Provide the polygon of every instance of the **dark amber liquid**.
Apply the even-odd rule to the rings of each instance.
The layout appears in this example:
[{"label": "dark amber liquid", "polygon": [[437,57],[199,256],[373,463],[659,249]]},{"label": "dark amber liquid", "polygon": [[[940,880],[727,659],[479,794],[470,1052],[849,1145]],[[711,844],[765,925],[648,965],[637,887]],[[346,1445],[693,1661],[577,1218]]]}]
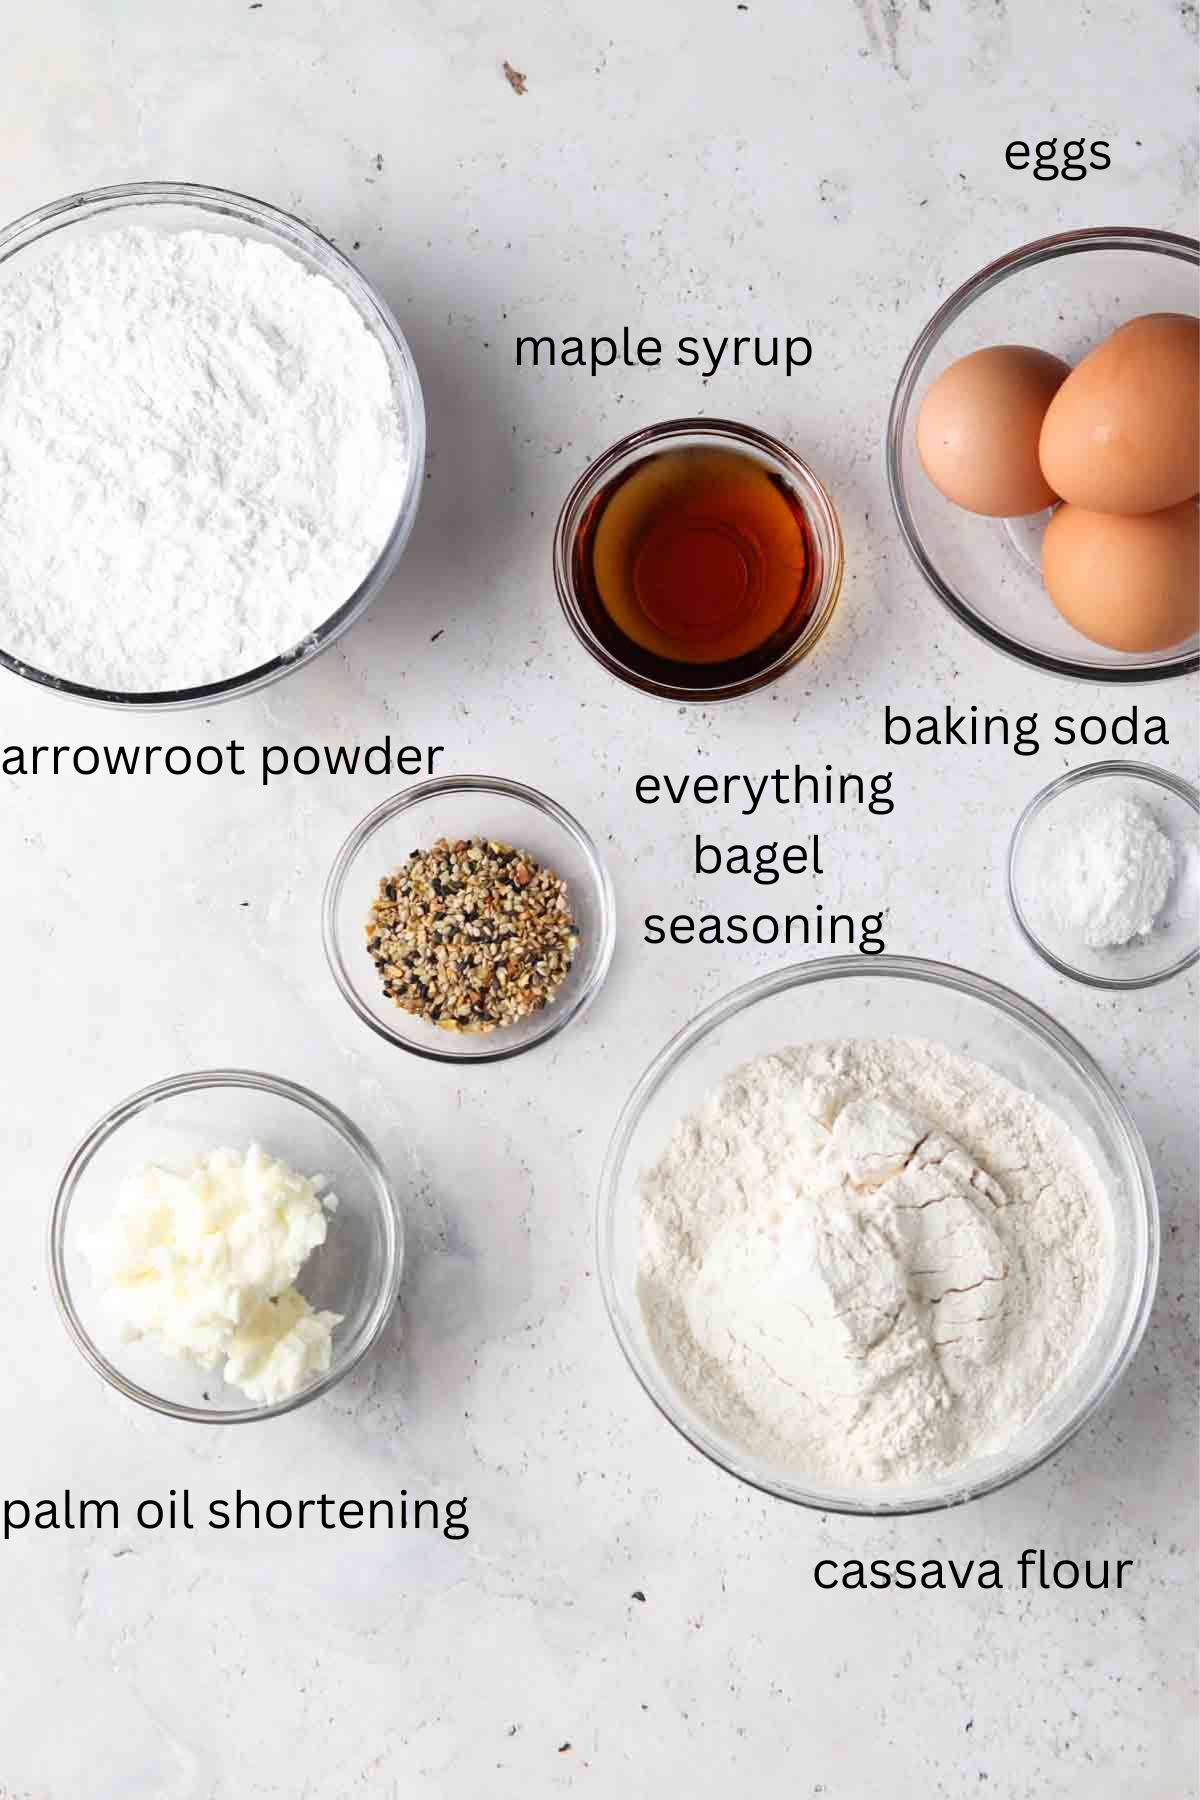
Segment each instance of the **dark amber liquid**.
[{"label": "dark amber liquid", "polygon": [[815,606],[818,584],[816,551],[811,529],[799,499],[777,475],[746,453],[724,448],[693,447],[656,452],[619,473],[594,497],[579,525],[573,551],[575,590],[591,630],[616,659],[635,671],[679,687],[716,687],[748,678],[773,664],[799,637]]}]

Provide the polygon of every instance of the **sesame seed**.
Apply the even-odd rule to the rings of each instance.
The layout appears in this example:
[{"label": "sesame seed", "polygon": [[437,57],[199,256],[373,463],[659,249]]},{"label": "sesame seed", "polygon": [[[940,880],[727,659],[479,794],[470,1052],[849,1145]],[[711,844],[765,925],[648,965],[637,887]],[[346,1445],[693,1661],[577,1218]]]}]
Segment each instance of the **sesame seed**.
[{"label": "sesame seed", "polygon": [[402,1010],[448,1031],[484,1033],[512,1024],[552,1003],[570,969],[579,940],[565,882],[525,851],[482,838],[452,841],[442,838],[426,850],[413,850],[402,867],[382,877],[366,926],[367,948],[383,980],[384,993]]}]

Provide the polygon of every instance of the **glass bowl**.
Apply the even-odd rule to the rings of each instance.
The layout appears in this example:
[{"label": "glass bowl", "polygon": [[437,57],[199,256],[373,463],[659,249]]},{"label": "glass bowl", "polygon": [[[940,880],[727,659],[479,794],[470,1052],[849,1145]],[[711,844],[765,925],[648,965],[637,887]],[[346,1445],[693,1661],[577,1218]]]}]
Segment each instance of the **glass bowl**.
[{"label": "glass bowl", "polygon": [[[586,650],[608,671],[630,686],[674,701],[710,704],[751,693],[770,683],[809,654],[826,629],[840,596],[843,570],[843,541],[838,517],[824,487],[802,459],[779,441],[749,426],[720,419],[689,418],[669,421],[639,430],[616,443],[583,472],[565,500],[557,524],[553,554],[556,591],[568,623]],[[762,667],[745,669],[747,658],[709,666],[679,663],[643,652],[644,668],[627,661],[624,636],[614,627],[606,631],[590,617],[582,598],[578,539],[592,503],[614,478],[665,449],[731,449],[749,457],[769,471],[799,503],[812,538],[811,609],[799,631]]]},{"label": "glass bowl", "polygon": [[1196,312],[1200,242],[1183,236],[1139,228],[1097,228],[1055,236],[1026,245],[990,264],[956,290],[934,313],[907,358],[895,392],[887,430],[886,455],[891,495],[903,536],[922,575],[953,615],[991,646],[1038,669],[1095,682],[1134,683],[1168,678],[1195,670],[1200,660],[1196,638],[1161,652],[1123,653],[1091,642],[1060,617],[1043,586],[1040,568],[1041,537],[1051,513],[1010,521],[974,516],[951,503],[929,482],[917,454],[915,425],[923,397],[934,380],[962,355],[992,344],[1024,344],[1053,353],[1073,365],[1117,326],[1141,314],[1158,311]]},{"label": "glass bowl", "polygon": [[[1104,761],[1066,773],[1042,789],[1023,811],[1014,830],[1008,854],[1007,881],[1009,901],[1018,926],[1034,950],[1060,974],[1101,989],[1135,989],[1156,984],[1194,965],[1200,955],[1200,797],[1193,786],[1167,772],[1125,761]],[[1102,797],[1135,799],[1147,807],[1175,851],[1175,870],[1164,906],[1150,933],[1122,945],[1099,949],[1088,946],[1059,920],[1050,899],[1056,888],[1055,853],[1076,817]]]},{"label": "glass bowl", "polygon": [[0,231],[0,284],[68,237],[140,225],[170,231],[199,228],[227,233],[271,245],[332,282],[354,307],[379,344],[389,365],[398,411],[405,420],[411,459],[395,522],[374,563],[358,586],[314,631],[267,662],[221,681],[179,690],[139,692],[97,688],[30,665],[0,646],[0,666],[41,686],[98,705],[144,711],[181,709],[219,702],[263,688],[306,663],[342,636],[367,608],[392,573],[412,531],[422,491],[425,454],[425,418],[422,394],[412,353],[389,308],[364,277],[339,250],[298,219],[260,201],[226,190],[191,184],[146,181],[81,192],[35,210]]},{"label": "glass bowl", "polygon": [[[339,850],[325,887],[322,931],[329,967],[341,992],[358,1017],[382,1038],[414,1054],[447,1063],[489,1063],[515,1056],[554,1037],[592,1003],[608,971],[615,941],[615,909],[611,882],[591,838],[573,816],[543,793],[519,783],[474,774],[427,781],[402,791],[375,808],[351,833]],[[402,1011],[384,994],[366,945],[366,923],[381,880],[404,863],[411,852],[441,839],[484,837],[525,850],[566,882],[580,941],[571,968],[551,1004],[511,1025],[481,1034],[451,1032]]]},{"label": "glass bowl", "polygon": [[[179,1075],[140,1090],[102,1117],[74,1151],[61,1180],[51,1215],[48,1248],[52,1289],[67,1329],[88,1362],[120,1394],[160,1413],[199,1423],[251,1423],[289,1412],[331,1389],[361,1361],[381,1333],[398,1295],[404,1259],[403,1218],[384,1167],[369,1142],[348,1118],[318,1095],[292,1082],[248,1070],[218,1070]],[[333,1333],[331,1367],[299,1392],[274,1404],[258,1405],[224,1382],[221,1375],[172,1358],[143,1342],[123,1343],[107,1314],[80,1247],[80,1235],[110,1218],[122,1180],[147,1161],[178,1163],[220,1147],[245,1150],[254,1142],[303,1175],[322,1175],[339,1202],[324,1243],[310,1255],[296,1282],[313,1307],[344,1315]]]},{"label": "glass bowl", "polygon": [[[1121,1100],[1085,1051],[1048,1016],[993,981],[934,962],[896,956],[871,961],[850,955],[813,961],[761,977],[707,1008],[669,1042],[639,1079],[618,1120],[603,1167],[598,1204],[598,1268],[606,1304],[621,1348],[643,1388],[670,1424],[711,1461],[757,1489],[814,1509],[877,1516],[912,1513],[952,1506],[1005,1486],[1052,1457],[1108,1398],[1136,1349],[1148,1319],[1156,1278],[1159,1228],[1153,1177],[1140,1137]],[[1114,1267],[1110,1289],[1088,1345],[1068,1377],[1005,1451],[919,1485],[819,1487],[752,1457],[695,1412],[664,1374],[644,1325],[636,1295],[641,1173],[657,1159],[676,1125],[734,1068],[757,1055],[793,1044],[844,1037],[932,1039],[987,1065],[1053,1108],[1070,1126],[1108,1184]]]}]

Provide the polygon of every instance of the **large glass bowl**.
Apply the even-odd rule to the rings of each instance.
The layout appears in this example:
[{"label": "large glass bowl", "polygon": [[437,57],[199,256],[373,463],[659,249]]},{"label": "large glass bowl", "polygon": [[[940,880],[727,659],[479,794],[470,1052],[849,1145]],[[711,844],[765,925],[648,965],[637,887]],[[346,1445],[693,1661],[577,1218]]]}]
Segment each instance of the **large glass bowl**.
[{"label": "large glass bowl", "polygon": [[[76,1148],[62,1178],[51,1214],[48,1250],[53,1291],[67,1330],[91,1366],[120,1394],[160,1413],[199,1423],[255,1422],[286,1413],[328,1391],[361,1361],[381,1333],[397,1298],[404,1261],[403,1219],[385,1169],[360,1129],[331,1104],[298,1084],[249,1070],[220,1070],[179,1075],[141,1090],[107,1113]],[[322,1175],[340,1203],[329,1219],[328,1236],[305,1263],[295,1284],[315,1308],[344,1315],[333,1333],[331,1368],[295,1395],[268,1405],[257,1405],[215,1373],[171,1358],[144,1342],[122,1343],[80,1247],[81,1233],[101,1225],[111,1216],[121,1181],[151,1160],[177,1164],[218,1148],[247,1149],[253,1142],[306,1176]]]},{"label": "large glass bowl", "polygon": [[374,562],[358,585],[315,630],[265,663],[218,682],[161,692],[115,691],[94,687],[24,662],[0,644],[0,666],[39,685],[94,704],[145,711],[178,709],[212,704],[265,687],[308,662],[344,634],[366,609],[393,571],[413,529],[422,489],[425,457],[425,416],[421,389],[411,351],[387,305],[347,257],[303,222],[261,201],[221,189],[191,184],[148,182],[108,187],[76,194],[33,211],[0,231],[0,284],[26,269],[37,257],[67,238],[150,223],[157,230],[201,229],[232,234],[270,245],[331,281],[351,303],[381,347],[391,375],[397,408],[405,423],[411,458],[395,521]]},{"label": "large glass bowl", "polygon": [[1166,651],[1125,653],[1092,643],[1060,616],[1042,585],[1039,542],[1050,513],[1014,522],[976,516],[947,501],[925,474],[916,448],[916,423],[922,400],[931,385],[957,358],[988,345],[1022,344],[1048,351],[1073,365],[1119,325],[1146,312],[1197,312],[1200,242],[1180,235],[1136,228],[1097,228],[1056,236],[1026,245],[991,263],[950,295],[924,327],[903,367],[892,404],[886,446],[888,478],[897,518],[909,550],[929,585],[956,618],[993,647],[1038,669],[1095,682],[1132,683],[1164,679],[1194,670],[1200,661],[1196,636]]},{"label": "large glass bowl", "polygon": [[[757,1489],[820,1510],[879,1516],[920,1512],[959,1504],[1009,1484],[1053,1456],[1108,1398],[1140,1341],[1150,1312],[1158,1261],[1158,1215],[1152,1174],[1139,1134],[1121,1101],[1084,1049],[1048,1016],[997,983],[935,962],[895,956],[868,963],[862,957],[836,957],[794,966],[757,979],[709,1007],[667,1044],[638,1081],[618,1120],[603,1167],[598,1204],[598,1268],[605,1300],[620,1345],[640,1383],[664,1417],[710,1460]],[[692,1409],[663,1371],[641,1317],[637,1293],[641,1173],[657,1160],[677,1124],[734,1068],[758,1055],[803,1042],[843,1038],[925,1037],[986,1064],[1052,1108],[1073,1130],[1106,1182],[1111,1211],[1112,1271],[1109,1289],[1088,1345],[1063,1383],[1005,1451],[920,1485],[813,1486],[748,1454]]]},{"label": "large glass bowl", "polygon": [[[323,904],[323,938],[328,963],[339,990],[361,1021],[389,1043],[430,1060],[456,1064],[497,1062],[521,1054],[556,1036],[592,1003],[609,970],[615,941],[615,908],[611,882],[592,839],[574,817],[551,798],[524,784],[486,776],[466,775],[422,782],[385,800],[355,827],[340,849],[327,881]],[[503,842],[530,854],[565,882],[579,940],[572,965],[551,1003],[511,1024],[483,1034],[449,1031],[398,1008],[386,994],[367,947],[366,923],[382,879],[400,867],[414,849],[427,849],[440,838],[469,839],[476,837]]]}]

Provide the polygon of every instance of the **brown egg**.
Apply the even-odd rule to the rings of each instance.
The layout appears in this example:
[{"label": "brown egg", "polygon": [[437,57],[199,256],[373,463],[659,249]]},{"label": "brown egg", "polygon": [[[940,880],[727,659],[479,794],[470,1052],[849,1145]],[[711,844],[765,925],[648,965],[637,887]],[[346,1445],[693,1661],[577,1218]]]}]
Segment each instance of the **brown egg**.
[{"label": "brown egg", "polygon": [[1160,313],[1137,318],[1116,331],[1077,366],[1055,396],[1042,425],[1039,453],[1045,478],[1064,499],[1095,512],[1140,514],[1158,511],[1179,503],[1200,491],[1200,320],[1182,314]]},{"label": "brown egg", "polygon": [[1070,372],[1067,365],[1049,354],[1026,346],[1006,345],[978,350],[956,361],[934,381],[921,404],[916,431],[918,454],[929,478],[945,497],[973,513],[999,517],[1018,517],[1044,510],[1057,497],[1041,471],[1037,451],[1043,420],[1052,398]]},{"label": "brown egg", "polygon": [[1200,512],[1191,499],[1170,509],[1138,516],[1102,514],[1064,503],[1047,526],[1043,546],[1043,573],[1052,601],[1065,619],[1092,641],[1125,652],[1159,651],[1187,641],[1200,626]]}]

